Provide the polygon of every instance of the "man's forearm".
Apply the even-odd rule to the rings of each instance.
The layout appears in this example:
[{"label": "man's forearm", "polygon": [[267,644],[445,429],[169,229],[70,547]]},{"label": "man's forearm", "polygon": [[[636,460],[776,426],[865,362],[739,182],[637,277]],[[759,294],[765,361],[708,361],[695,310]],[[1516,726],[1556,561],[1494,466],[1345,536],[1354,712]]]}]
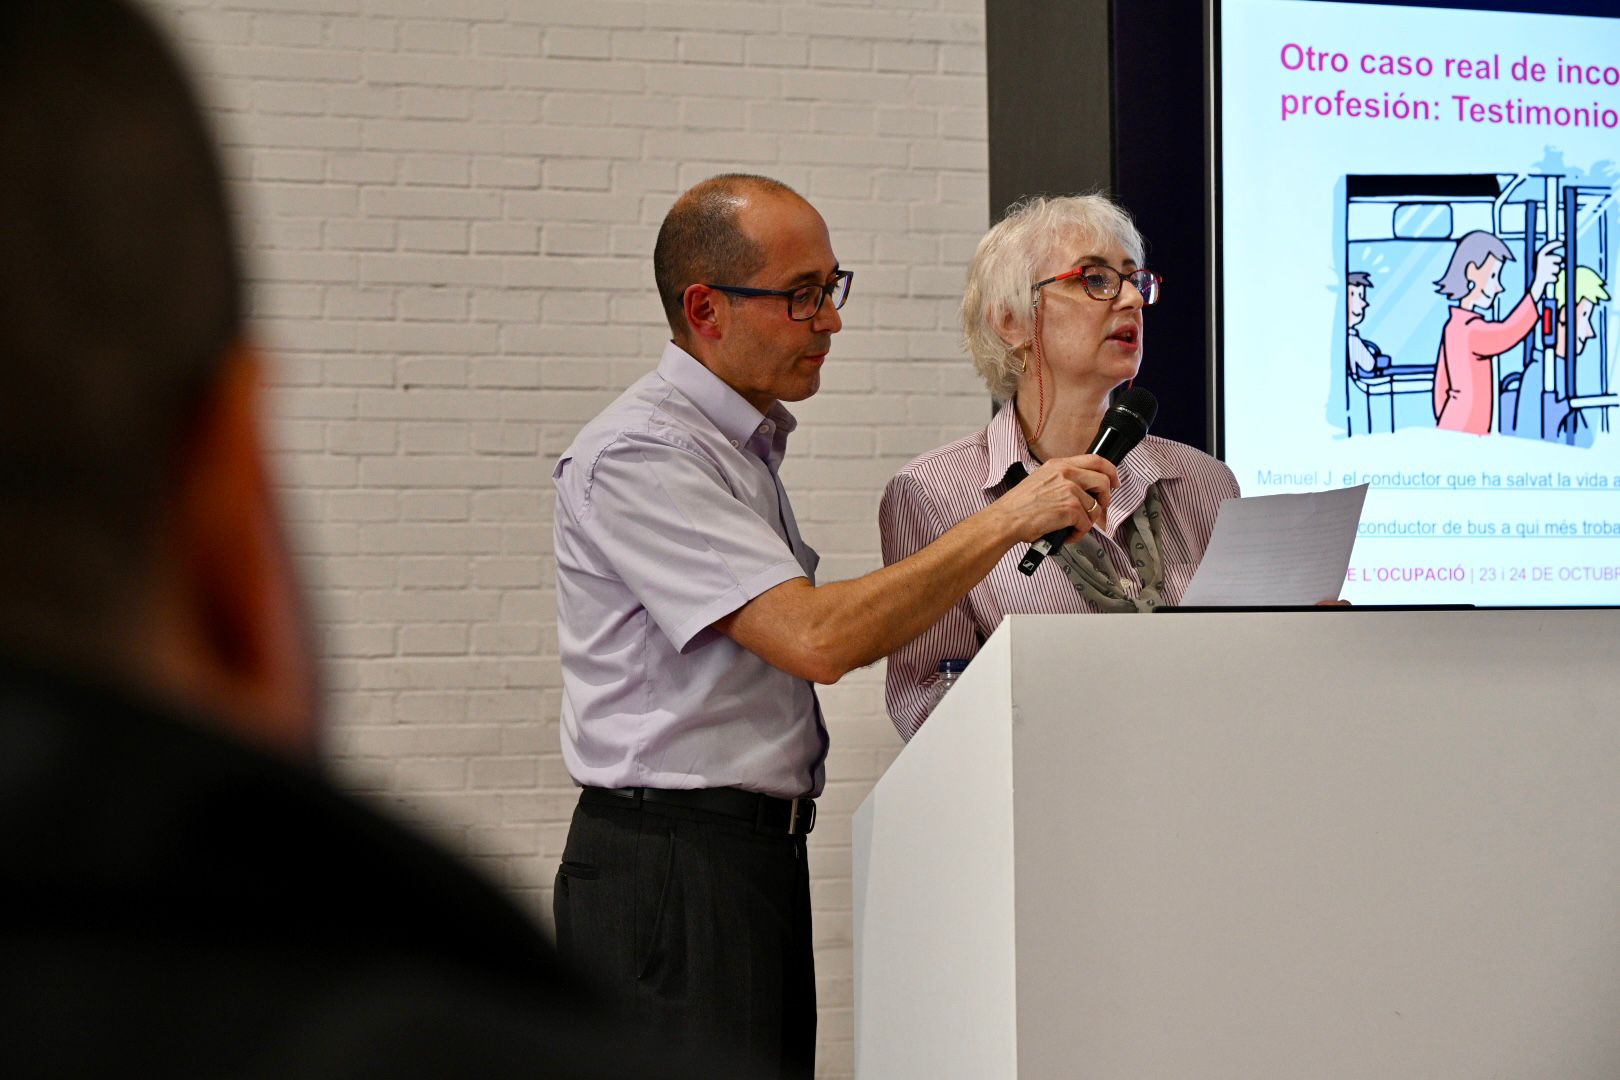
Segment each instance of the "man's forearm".
[{"label": "man's forearm", "polygon": [[770,589],[713,624],[715,629],[785,671],[820,682],[835,682],[850,670],[876,661],[928,628],[988,573],[1012,546],[1066,526],[1085,528],[1104,519],[1107,502],[1118,481],[1115,466],[1094,455],[1051,460],[994,503],[957,524],[917,553],[856,580],[816,587],[799,577]]},{"label": "man's forearm", "polygon": [[935,541],[909,557],[864,576],[815,589],[814,605],[809,613],[812,625],[842,673],[876,662],[927,629],[988,574],[1018,539],[1007,522],[983,511],[963,520]]},{"label": "man's forearm", "polygon": [[848,672],[881,659],[934,624],[956,602],[987,575],[1009,548],[1018,542],[1016,527],[1002,515],[987,509],[962,521],[920,551],[891,565],[855,579],[814,586],[801,577],[782,584],[716,624],[717,628],[780,668],[821,683],[833,683]]}]

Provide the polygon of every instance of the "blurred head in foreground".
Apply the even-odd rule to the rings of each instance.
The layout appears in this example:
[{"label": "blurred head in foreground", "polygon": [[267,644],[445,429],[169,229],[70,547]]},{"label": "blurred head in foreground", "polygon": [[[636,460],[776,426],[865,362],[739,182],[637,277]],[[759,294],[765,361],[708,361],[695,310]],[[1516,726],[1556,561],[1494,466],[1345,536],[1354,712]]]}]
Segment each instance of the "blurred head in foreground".
[{"label": "blurred head in foreground", "polygon": [[688,1075],[601,1009],[563,968],[534,920],[458,862],[338,791],[312,767],[318,725],[311,653],[267,472],[260,430],[260,358],[244,338],[242,280],[213,142],[180,65],[151,25],[123,0],[9,0],[0,6],[0,493],[0,888],[8,916],[0,926],[0,994],[8,1003],[1,1071],[9,1077],[155,1075],[619,1078]]},{"label": "blurred head in foreground", "polygon": [[0,6],[0,194],[6,205],[0,236],[0,613],[0,651],[61,669],[96,673],[216,717],[240,737],[298,756],[312,751],[317,725],[312,665],[288,555],[272,499],[259,430],[261,360],[244,338],[242,274],[214,143],[183,70],[159,33],[131,5],[113,0],[13,1]]}]

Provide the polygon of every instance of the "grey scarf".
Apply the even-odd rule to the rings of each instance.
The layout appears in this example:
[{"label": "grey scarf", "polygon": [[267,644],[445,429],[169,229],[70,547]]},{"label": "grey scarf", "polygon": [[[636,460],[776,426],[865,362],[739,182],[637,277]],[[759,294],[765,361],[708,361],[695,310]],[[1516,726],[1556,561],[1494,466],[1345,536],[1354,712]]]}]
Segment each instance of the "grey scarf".
[{"label": "grey scarf", "polygon": [[1144,501],[1121,528],[1119,538],[1129,555],[1143,587],[1134,598],[1129,593],[1130,581],[1115,578],[1108,555],[1094,530],[1088,532],[1076,543],[1063,545],[1053,554],[1077,590],[1096,607],[1105,612],[1151,611],[1161,603],[1160,596],[1164,581],[1160,550],[1155,530],[1160,514],[1159,490],[1156,483],[1148,487]]},{"label": "grey scarf", "polygon": [[[1143,587],[1135,598],[1126,595],[1130,584],[1114,577],[1110,560],[1095,532],[1089,529],[1077,543],[1061,545],[1053,555],[1082,596],[1105,613],[1150,611],[1159,606],[1164,580],[1160,551],[1155,529],[1160,516],[1160,497],[1157,482],[1148,486],[1143,502],[1121,529],[1120,538],[1125,545]],[[1008,468],[1004,483],[1011,487],[1026,479],[1027,472],[1022,463],[1015,462]]]}]

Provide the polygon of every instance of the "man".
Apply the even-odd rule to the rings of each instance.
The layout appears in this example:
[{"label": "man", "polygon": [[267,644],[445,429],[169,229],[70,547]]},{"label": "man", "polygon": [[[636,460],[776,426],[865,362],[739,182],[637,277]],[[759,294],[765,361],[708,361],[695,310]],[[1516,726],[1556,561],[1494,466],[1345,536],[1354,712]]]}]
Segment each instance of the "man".
[{"label": "man", "polygon": [[1376,345],[1361,336],[1358,327],[1364,320],[1368,302],[1367,290],[1373,286],[1370,275],[1364,272],[1352,272],[1347,275],[1347,303],[1348,355],[1357,372],[1364,377],[1375,375],[1379,368],[1388,366],[1388,359],[1381,354]]},{"label": "man", "polygon": [[[1610,299],[1604,279],[1598,272],[1588,266],[1578,266],[1575,271],[1574,304],[1573,318],[1574,328],[1574,343],[1573,354],[1566,346],[1566,323],[1561,317],[1556,322],[1554,353],[1560,360],[1571,354],[1579,356],[1588,342],[1598,335],[1592,318],[1597,305]],[[1567,301],[1567,272],[1560,269],[1554,282],[1553,291],[1555,305],[1560,312]]]},{"label": "man", "polygon": [[309,643],[264,464],[259,354],[244,340],[241,277],[214,151],[182,72],[153,28],[120,0],[11,0],[0,9],[0,382],[0,916],[0,1076],[435,1076],[612,1077],[671,1074],[589,1010],[538,930],[505,898],[436,850],[336,792],[313,767],[320,726]]},{"label": "man", "polygon": [[[1547,393],[1542,354],[1538,354],[1527,366],[1517,386],[1514,430],[1519,434],[1541,437],[1555,437],[1567,423],[1567,401],[1560,405],[1555,395]],[[1598,272],[1588,266],[1578,266],[1575,271],[1574,308],[1572,315],[1574,343],[1573,355],[1580,356],[1586,345],[1598,334],[1592,318],[1597,305],[1610,299],[1604,279]],[[1565,358],[1572,354],[1567,347],[1564,308],[1567,298],[1568,271],[1560,269],[1553,283],[1553,296],[1556,312],[1553,353],[1555,359],[1554,372],[1563,372]],[[1573,396],[1572,390],[1564,389],[1564,399]],[[1554,374],[1558,384],[1564,381],[1563,374]]]},{"label": "man", "polygon": [[556,881],[558,944],[636,1016],[670,1037],[733,1045],[741,1058],[782,1076],[809,1077],[813,1061],[815,1008],[805,844],[822,784],[827,737],[812,687],[879,659],[932,624],[1014,546],[1058,528],[1100,520],[1118,474],[1094,455],[1056,461],[910,558],[859,579],[816,586],[817,555],[802,536],[777,472],[796,421],[783,405],[815,394],[850,285],[819,213],[790,188],[764,177],[724,174],[680,195],[660,227],[653,271],[673,335],[658,365],[584,428],[556,465],[556,544],[565,760],[582,791]]}]

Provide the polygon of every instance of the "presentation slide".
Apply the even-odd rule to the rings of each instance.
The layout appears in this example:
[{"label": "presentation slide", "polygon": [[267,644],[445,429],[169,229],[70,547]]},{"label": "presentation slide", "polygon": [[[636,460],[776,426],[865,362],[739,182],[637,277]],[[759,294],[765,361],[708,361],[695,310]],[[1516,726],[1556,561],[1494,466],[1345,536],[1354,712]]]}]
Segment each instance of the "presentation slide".
[{"label": "presentation slide", "polygon": [[1616,370],[1615,193],[1620,181],[1620,18],[1309,0],[1221,0],[1217,7],[1220,236],[1221,406],[1223,453],[1248,496],[1371,484],[1343,596],[1361,604],[1620,605],[1620,378]]}]

